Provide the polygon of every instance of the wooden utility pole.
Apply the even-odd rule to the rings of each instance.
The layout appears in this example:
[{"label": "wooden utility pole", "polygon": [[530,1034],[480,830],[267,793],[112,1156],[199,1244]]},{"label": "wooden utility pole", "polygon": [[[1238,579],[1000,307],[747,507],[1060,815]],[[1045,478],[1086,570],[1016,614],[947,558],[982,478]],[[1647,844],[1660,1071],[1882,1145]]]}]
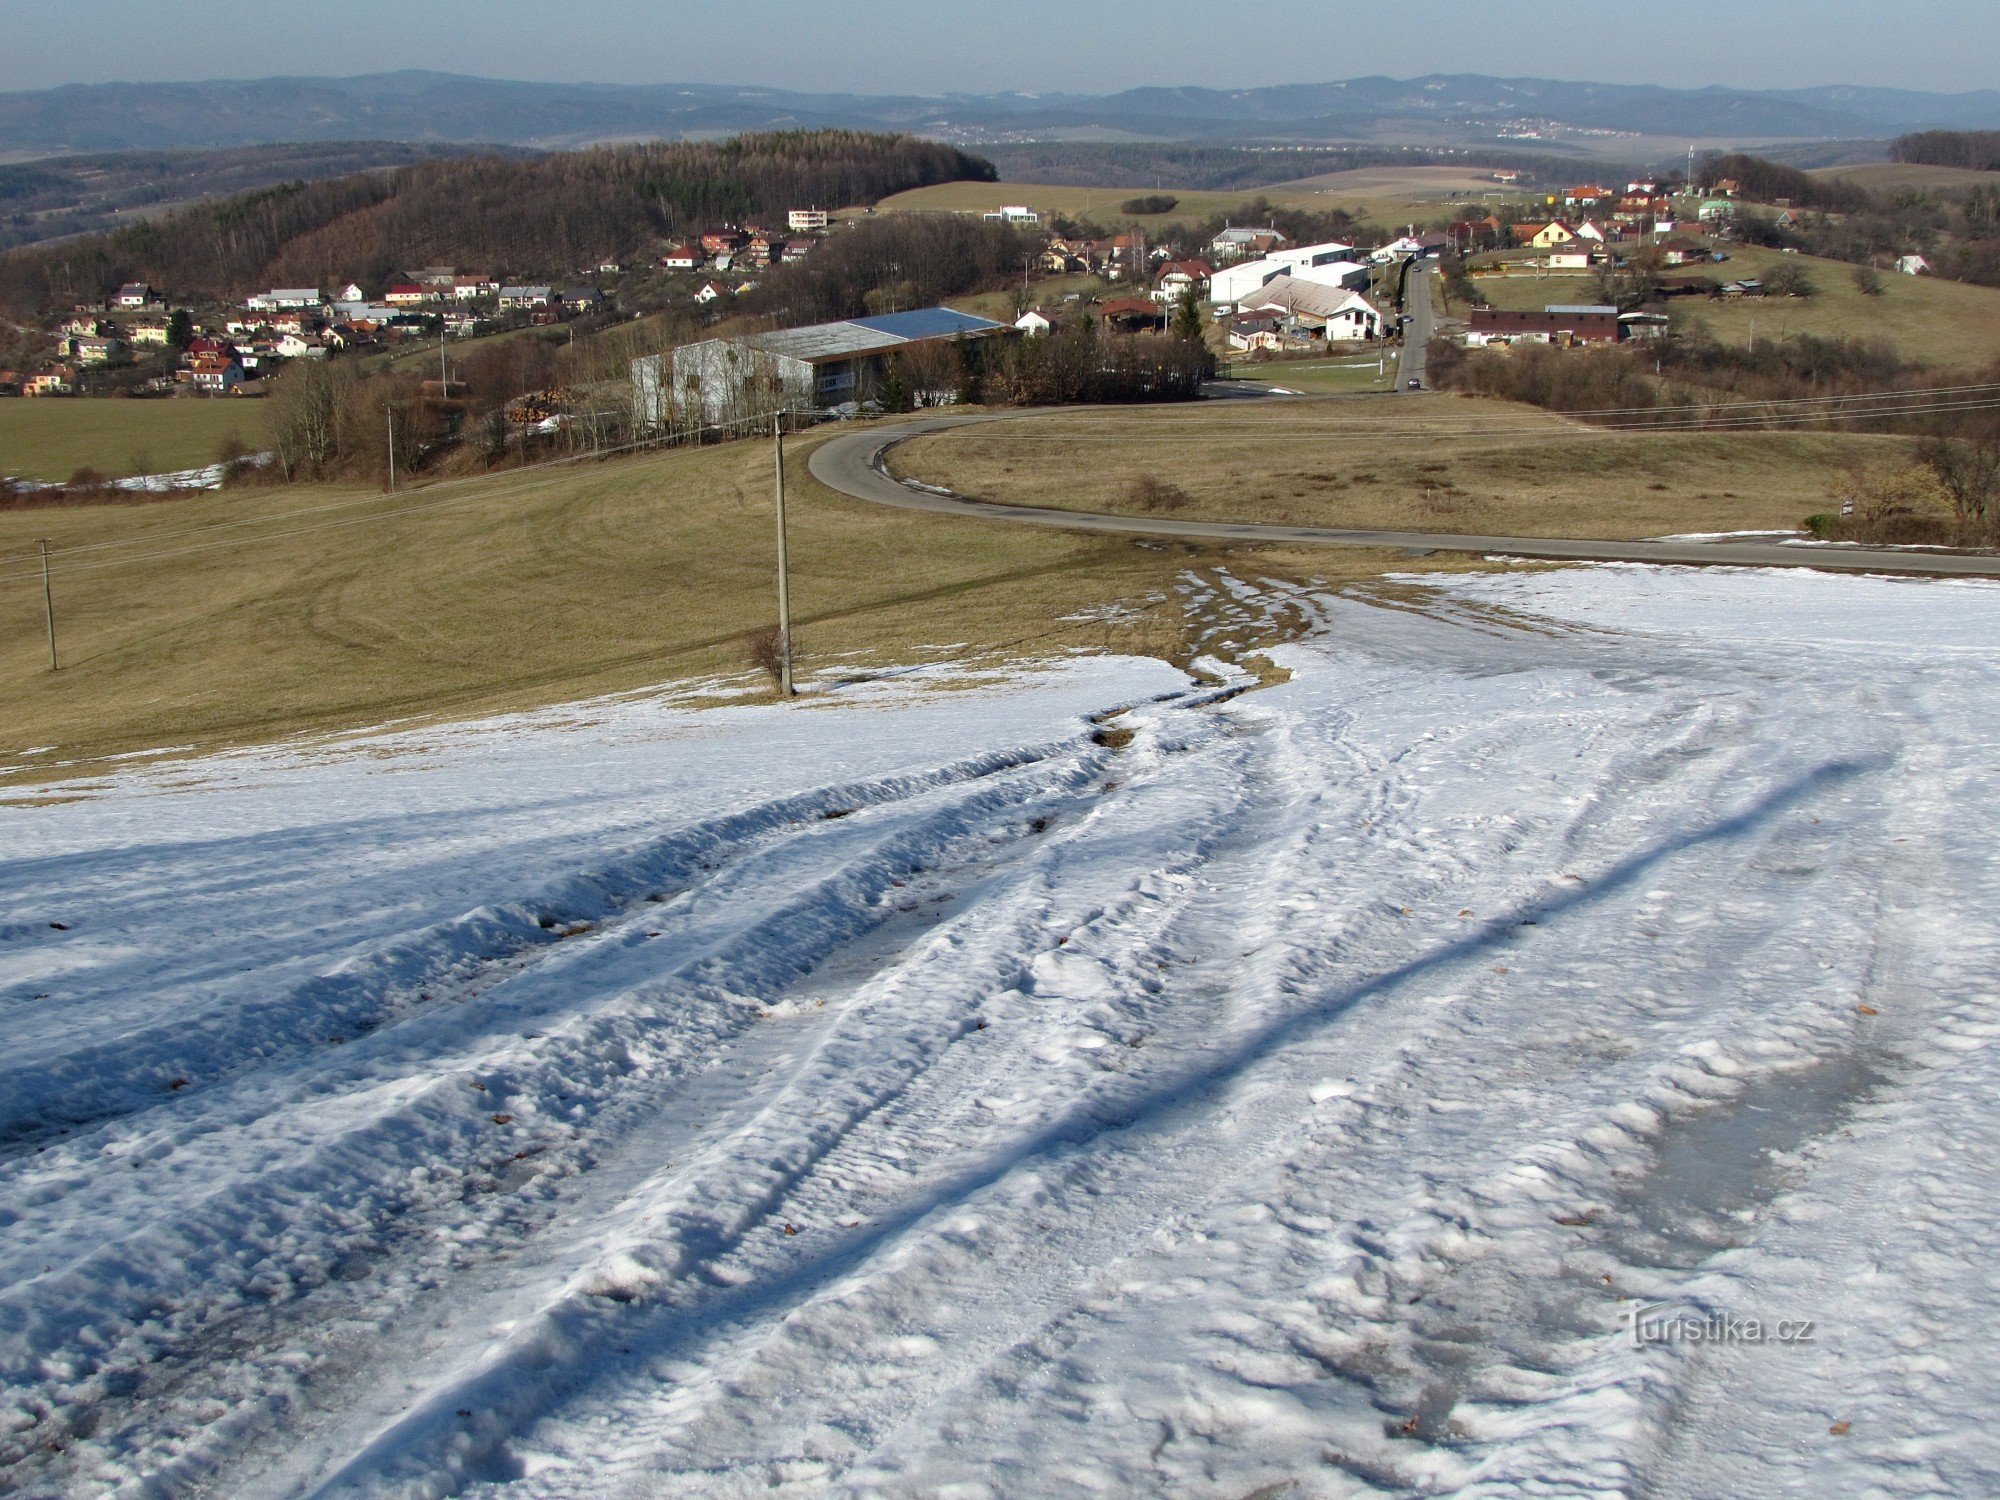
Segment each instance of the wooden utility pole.
[{"label": "wooden utility pole", "polygon": [[51,672],[59,670],[55,619],[53,611],[52,585],[50,567],[49,540],[38,539],[44,585],[46,623]]},{"label": "wooden utility pole", "polygon": [[387,435],[388,488],[391,493],[395,491],[396,485],[393,408],[386,408],[387,422]]},{"label": "wooden utility pole", "polygon": [[785,699],[794,696],[791,617],[790,611],[783,436],[783,416],[781,412],[774,419],[777,550],[777,585],[779,618],[780,692]]}]

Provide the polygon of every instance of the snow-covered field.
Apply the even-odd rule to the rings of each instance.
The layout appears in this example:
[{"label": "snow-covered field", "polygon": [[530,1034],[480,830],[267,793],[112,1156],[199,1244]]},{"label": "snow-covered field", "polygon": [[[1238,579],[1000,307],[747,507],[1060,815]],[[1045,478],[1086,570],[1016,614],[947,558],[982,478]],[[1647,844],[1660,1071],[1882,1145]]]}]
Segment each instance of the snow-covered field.
[{"label": "snow-covered field", "polygon": [[689,710],[649,698],[155,767],[14,795],[0,837],[0,1489],[71,1495],[1300,1494],[1972,1495],[1999,1491],[1999,1080],[1993,987],[2000,964],[2000,588],[1982,584],[1603,567],[1454,578],[1371,604],[1229,583],[1238,610],[1311,609],[1316,633],[1278,653],[1293,680],[1255,693],[1195,686],[1157,662],[1081,659],[962,692],[906,681],[827,691],[805,706]]}]

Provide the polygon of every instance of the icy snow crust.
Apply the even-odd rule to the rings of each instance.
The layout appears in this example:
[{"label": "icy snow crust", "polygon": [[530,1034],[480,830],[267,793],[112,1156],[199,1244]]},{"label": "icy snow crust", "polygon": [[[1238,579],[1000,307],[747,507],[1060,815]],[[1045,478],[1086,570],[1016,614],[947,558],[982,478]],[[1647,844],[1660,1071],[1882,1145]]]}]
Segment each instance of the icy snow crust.
[{"label": "icy snow crust", "polygon": [[[1315,633],[1278,653],[1293,680],[1255,693],[1193,686],[1155,662],[1083,660],[971,692],[842,691],[808,707],[687,711],[648,699],[122,773],[0,811],[0,1174],[0,1486],[32,1494],[398,1495],[963,1494],[1985,1494],[2000,1488],[1995,1307],[1994,813],[2000,590],[1985,584],[1607,567],[1433,581],[1375,605],[1225,579],[1222,612],[1310,611]],[[1633,1343],[1627,1314],[1813,1322],[1810,1342]]]}]

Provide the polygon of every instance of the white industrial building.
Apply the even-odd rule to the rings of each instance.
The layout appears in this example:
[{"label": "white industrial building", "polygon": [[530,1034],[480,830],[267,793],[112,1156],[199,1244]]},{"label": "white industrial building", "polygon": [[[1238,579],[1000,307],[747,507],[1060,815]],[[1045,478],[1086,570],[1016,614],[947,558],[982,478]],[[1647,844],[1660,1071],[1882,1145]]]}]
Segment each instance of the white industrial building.
[{"label": "white industrial building", "polygon": [[1321,246],[1303,247],[1254,261],[1245,262],[1219,269],[1210,280],[1209,299],[1218,305],[1243,303],[1245,299],[1282,275],[1335,288],[1358,289],[1367,286],[1371,273],[1368,266],[1343,258],[1343,252],[1351,253],[1352,247],[1331,243]]}]

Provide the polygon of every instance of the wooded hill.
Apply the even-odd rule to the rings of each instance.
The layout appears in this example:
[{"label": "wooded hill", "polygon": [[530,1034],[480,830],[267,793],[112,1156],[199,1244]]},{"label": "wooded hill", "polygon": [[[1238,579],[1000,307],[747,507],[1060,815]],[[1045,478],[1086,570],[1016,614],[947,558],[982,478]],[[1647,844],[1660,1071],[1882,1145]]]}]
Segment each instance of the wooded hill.
[{"label": "wooded hill", "polygon": [[1891,146],[1892,160],[1905,163],[2000,171],[2000,131],[1925,131],[1899,137]]},{"label": "wooded hill", "polygon": [[533,155],[515,148],[472,145],[416,145],[376,140],[246,147],[219,151],[151,151],[63,157],[0,166],[0,249],[115,230],[137,210],[153,210],[245,193],[277,183],[318,180],[438,159],[486,154]]},{"label": "wooded hill", "polygon": [[177,212],[106,235],[17,251],[0,259],[0,305],[17,314],[35,314],[98,298],[125,281],[147,281],[179,297],[232,298],[270,286],[382,282],[420,264],[457,264],[500,275],[555,276],[646,253],[665,240],[725,222],[778,220],[792,207],[855,205],[941,181],[994,179],[993,166],[948,146],[906,137],[844,131],[772,133],[713,142],[602,148],[524,160],[486,155],[310,183],[294,182]]}]

